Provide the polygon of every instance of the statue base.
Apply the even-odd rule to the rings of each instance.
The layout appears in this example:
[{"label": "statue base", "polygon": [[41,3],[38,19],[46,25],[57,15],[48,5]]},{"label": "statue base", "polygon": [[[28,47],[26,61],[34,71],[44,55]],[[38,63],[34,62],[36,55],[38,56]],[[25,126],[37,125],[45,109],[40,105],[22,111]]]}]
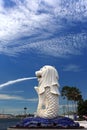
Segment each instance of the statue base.
[{"label": "statue base", "polygon": [[8,128],[8,130],[20,130],[18,129],[22,130],[26,130],[30,128],[31,130],[31,128],[35,128],[38,129],[36,128],[45,129],[52,129],[56,128],[63,129],[71,129],[69,128],[74,129],[80,128],[80,126],[78,122],[74,122],[72,119],[65,117],[59,117],[51,119],[47,119],[38,117],[29,117],[24,119],[23,120],[16,125],[16,126]]}]

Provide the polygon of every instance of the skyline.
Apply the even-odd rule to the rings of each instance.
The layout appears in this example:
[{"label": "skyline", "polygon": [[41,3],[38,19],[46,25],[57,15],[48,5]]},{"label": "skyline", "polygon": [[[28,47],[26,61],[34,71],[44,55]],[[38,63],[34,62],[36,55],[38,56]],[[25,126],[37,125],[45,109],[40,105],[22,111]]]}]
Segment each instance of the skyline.
[{"label": "skyline", "polygon": [[[59,80],[60,86],[59,90],[61,91],[62,87],[66,85],[78,87],[82,93],[84,100],[87,99],[87,59],[86,60],[87,54],[87,0],[47,0],[30,0],[32,1],[24,0],[0,0],[0,86],[5,83],[9,83],[9,81],[13,81],[17,80],[31,77],[35,77],[35,71],[39,70],[42,66],[46,65],[50,65],[54,66],[57,70],[59,74]],[[31,113],[35,112],[37,107],[37,94],[34,87],[38,85],[37,79],[33,79],[15,83],[16,84],[10,84],[0,88],[0,114],[3,110],[9,113],[19,113],[23,112],[23,108],[26,107],[30,110],[27,110]],[[60,96],[60,105],[63,105],[63,102]]]}]

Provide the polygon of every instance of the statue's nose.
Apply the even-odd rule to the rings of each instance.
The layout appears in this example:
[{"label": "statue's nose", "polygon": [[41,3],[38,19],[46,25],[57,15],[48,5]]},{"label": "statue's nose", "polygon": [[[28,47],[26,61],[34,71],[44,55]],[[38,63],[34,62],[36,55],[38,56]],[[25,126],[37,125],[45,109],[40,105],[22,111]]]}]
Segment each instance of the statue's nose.
[{"label": "statue's nose", "polygon": [[41,71],[36,71],[35,74],[38,78],[39,77],[41,76]]}]

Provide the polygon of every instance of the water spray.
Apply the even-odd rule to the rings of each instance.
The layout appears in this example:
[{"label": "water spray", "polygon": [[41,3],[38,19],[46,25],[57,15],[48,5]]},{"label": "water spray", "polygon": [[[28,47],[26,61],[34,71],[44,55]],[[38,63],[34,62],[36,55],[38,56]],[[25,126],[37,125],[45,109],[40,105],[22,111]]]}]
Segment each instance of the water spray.
[{"label": "water spray", "polygon": [[30,80],[38,78],[36,77],[30,77],[26,78],[22,78],[14,80],[12,80],[2,84],[0,84],[0,88],[2,88],[6,86],[20,82],[27,80]]}]

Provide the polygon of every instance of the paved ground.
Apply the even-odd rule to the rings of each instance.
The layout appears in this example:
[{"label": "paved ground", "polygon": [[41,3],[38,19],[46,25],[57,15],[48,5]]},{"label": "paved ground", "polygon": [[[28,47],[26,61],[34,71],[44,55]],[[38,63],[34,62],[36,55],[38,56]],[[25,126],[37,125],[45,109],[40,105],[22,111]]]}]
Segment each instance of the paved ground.
[{"label": "paved ground", "polygon": [[47,128],[43,129],[25,129],[27,128],[23,129],[19,129],[9,128],[6,130],[87,130],[87,128],[83,129],[45,129]]},{"label": "paved ground", "polygon": [[80,126],[82,126],[86,128],[87,130],[87,121],[86,120],[82,121],[76,121],[79,122]]}]

